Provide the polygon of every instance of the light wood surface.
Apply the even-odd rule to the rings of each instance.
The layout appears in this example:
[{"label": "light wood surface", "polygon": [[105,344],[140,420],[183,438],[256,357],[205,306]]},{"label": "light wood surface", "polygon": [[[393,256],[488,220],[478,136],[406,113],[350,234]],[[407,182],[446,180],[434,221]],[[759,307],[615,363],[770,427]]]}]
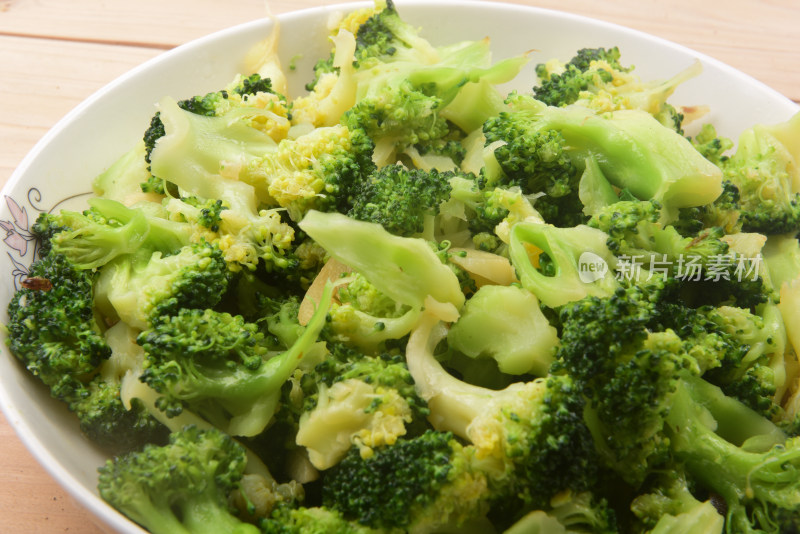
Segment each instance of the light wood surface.
[{"label": "light wood surface", "polygon": [[[141,0],[137,2],[117,0],[0,0],[0,184],[5,183],[16,165],[52,125],[87,96],[121,74],[172,47],[217,30],[264,16],[268,7],[274,14],[338,3],[320,0],[271,1],[253,0]],[[509,0],[513,3],[557,9],[616,23],[663,37],[715,57],[767,84],[800,103],[800,33],[796,29],[800,19],[800,1],[791,0]],[[99,534],[88,513],[78,507],[33,459],[4,418],[0,417],[0,532]]]}]

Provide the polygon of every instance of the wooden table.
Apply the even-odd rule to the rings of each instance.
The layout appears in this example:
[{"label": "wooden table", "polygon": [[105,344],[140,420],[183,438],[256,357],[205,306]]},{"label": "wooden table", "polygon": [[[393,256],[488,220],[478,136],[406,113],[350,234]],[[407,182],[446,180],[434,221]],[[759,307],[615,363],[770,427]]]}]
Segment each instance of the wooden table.
[{"label": "wooden table", "polygon": [[[127,70],[179,44],[220,29],[265,15],[265,0],[142,0],[135,2],[116,0],[0,0],[0,184],[5,182],[21,159],[55,122],[86,97]],[[666,38],[715,57],[770,85],[793,100],[800,103],[800,33],[796,29],[800,19],[800,3],[795,0],[619,0],[604,2],[593,0],[517,0],[513,3],[558,9],[617,23]],[[33,459],[0,415],[0,532],[99,534],[88,513],[78,507]],[[322,0],[267,1],[273,14],[337,3]]]}]

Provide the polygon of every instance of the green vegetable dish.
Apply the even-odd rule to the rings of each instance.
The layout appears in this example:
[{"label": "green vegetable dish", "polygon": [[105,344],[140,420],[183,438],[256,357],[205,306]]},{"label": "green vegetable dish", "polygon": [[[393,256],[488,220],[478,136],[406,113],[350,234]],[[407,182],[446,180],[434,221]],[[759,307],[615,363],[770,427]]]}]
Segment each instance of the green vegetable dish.
[{"label": "green vegetable dish", "polygon": [[33,228],[39,247],[27,279],[8,305],[8,345],[22,364],[74,413],[83,432],[109,454],[99,473],[98,492],[109,504],[154,534],[424,533],[769,534],[800,533],[800,114],[782,124],[751,126],[734,141],[720,136],[696,106],[682,108],[666,102],[678,85],[699,73],[699,63],[667,80],[642,80],[616,47],[577,50],[571,60],[540,63],[527,91],[502,92],[530,60],[527,54],[492,62],[488,39],[434,46],[387,1],[345,15],[330,29],[331,55],[319,58],[303,95],[290,100],[278,63],[268,56],[259,70],[243,73],[218,91],[181,100],[163,97],[139,143],[93,182],[94,194],[85,210],[42,213]]}]

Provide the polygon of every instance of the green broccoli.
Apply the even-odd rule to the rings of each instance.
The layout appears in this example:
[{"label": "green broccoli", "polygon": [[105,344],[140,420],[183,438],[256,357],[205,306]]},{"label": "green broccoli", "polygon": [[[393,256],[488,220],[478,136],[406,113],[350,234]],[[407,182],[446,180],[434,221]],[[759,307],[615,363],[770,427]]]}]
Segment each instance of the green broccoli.
[{"label": "green broccoli", "polygon": [[563,136],[558,130],[542,130],[525,113],[502,112],[486,122],[483,127],[486,145],[493,148],[493,157],[497,162],[500,173],[492,172],[493,167],[486,167],[482,179],[490,186],[518,186],[525,195],[544,194],[535,200],[535,206],[545,221],[560,226],[573,226],[586,222],[578,194],[578,185],[581,175],[581,169],[569,154],[569,149]]},{"label": "green broccoli", "polygon": [[149,444],[139,451],[135,451],[108,461],[99,471],[98,491],[103,499],[154,534],[196,534],[218,532],[228,532],[232,534],[257,534],[261,532],[259,528],[236,517],[228,500],[242,479],[247,459],[244,449],[224,433],[214,430],[202,430],[191,426],[171,434],[168,444],[161,446]]},{"label": "green broccoli", "polygon": [[536,98],[548,105],[561,106],[572,104],[580,98],[582,92],[588,91],[591,86],[602,85],[613,80],[614,71],[625,72],[631,69],[623,67],[620,63],[620,52],[617,46],[612,48],[586,48],[578,50],[575,56],[563,65],[556,61],[538,64],[535,69],[541,84],[533,89],[533,93]]},{"label": "green broccoli", "polygon": [[454,174],[450,172],[426,171],[415,169],[409,169],[402,165],[394,164],[383,167],[369,175],[355,190],[352,207],[347,214],[354,219],[378,223],[395,235],[410,236],[423,233],[427,220],[432,220],[439,210],[439,205],[448,198],[451,190],[449,178]]},{"label": "green broccoli", "polygon": [[450,432],[429,431],[417,437],[398,440],[394,445],[376,449],[373,454],[363,458],[358,449],[352,449],[347,456],[325,474],[322,489],[322,502],[325,507],[337,511],[345,518],[370,527],[388,529],[397,528],[405,530],[412,529],[463,528],[471,521],[479,520],[486,512],[489,493],[485,476],[474,465],[476,461],[470,448],[461,446]]},{"label": "green broccoli", "polygon": [[665,273],[682,281],[686,287],[685,294],[692,293],[693,306],[731,304],[750,309],[773,299],[761,273],[760,273],[754,260],[734,251],[726,239],[721,227],[704,228],[693,234],[683,235],[673,225],[665,225],[662,221],[663,211],[656,201],[625,200],[598,209],[587,224],[609,234],[607,245],[621,263],[625,263],[626,274],[632,279],[638,276],[651,276],[656,273]]},{"label": "green broccoli", "polygon": [[[784,533],[789,525],[798,523],[798,478],[800,443],[797,438],[786,439],[779,431],[773,430],[768,434],[759,433],[767,424],[765,419],[761,425],[747,426],[742,422],[752,417],[745,407],[725,396],[722,392],[695,378],[680,381],[675,388],[670,409],[666,417],[667,433],[672,451],[699,484],[722,497],[726,506],[726,529],[731,532],[751,532]],[[725,435],[729,425],[746,426],[738,431],[747,433],[744,438]]]},{"label": "green broccoli", "polygon": [[399,342],[410,332],[418,319],[420,311],[418,306],[412,306],[401,304],[391,298],[370,282],[362,273],[351,273],[339,280],[338,302],[332,303],[328,319],[329,337],[332,341],[348,343],[368,353],[373,354],[390,344]]},{"label": "green broccoli", "polygon": [[[669,441],[664,434],[664,418],[677,377],[683,375],[724,376],[724,370],[734,373],[743,372],[751,363],[745,357],[750,352],[768,351],[765,343],[770,331],[756,332],[751,336],[732,330],[725,325],[724,311],[706,310],[697,311],[680,304],[674,280],[655,275],[650,281],[617,289],[610,297],[588,297],[560,308],[561,337],[552,373],[566,372],[583,387],[588,399],[587,421],[608,465],[632,484],[641,483],[651,471],[669,459]],[[742,411],[753,415],[742,419],[762,428],[761,416],[743,406]],[[765,420],[770,429],[775,425]]]},{"label": "green broccoli", "polygon": [[737,532],[749,532],[759,527],[766,532],[777,532],[773,516],[796,509],[797,492],[791,481],[797,468],[797,444],[788,439],[777,426],[702,378],[698,363],[673,329],[661,330],[653,326],[653,316],[658,314],[659,293],[665,288],[655,283],[647,292],[638,286],[627,290],[621,289],[610,299],[589,298],[562,311],[562,342],[554,369],[569,373],[582,386],[587,399],[586,419],[601,453],[608,465],[633,486],[640,484],[651,474],[665,468],[675,458],[684,465],[688,476],[707,490],[722,496],[727,506],[727,528]]},{"label": "green broccoli", "polygon": [[137,341],[144,348],[146,359],[141,379],[164,396],[155,405],[169,416],[180,413],[185,405],[233,435],[254,436],[262,432],[274,415],[280,395],[282,385],[309,354],[324,325],[333,287],[329,285],[321,296],[317,309],[302,334],[290,348],[281,354],[270,354],[263,335],[256,324],[245,322],[242,317],[206,309],[182,309],[174,316],[164,316],[154,322],[153,326],[140,334]]},{"label": "green broccoli", "polygon": [[503,534],[616,534],[620,532],[617,525],[616,514],[605,499],[598,498],[589,492],[574,493],[570,492],[563,492],[553,498],[547,510],[536,510],[529,512],[503,532]]},{"label": "green broccoli", "polygon": [[383,353],[376,356],[369,356],[337,342],[331,346],[331,353],[311,371],[302,371],[292,379],[300,386],[301,395],[293,388],[286,403],[297,415],[296,443],[306,448],[311,463],[316,469],[325,470],[339,462],[354,445],[363,456],[369,456],[375,449],[393,445],[400,436],[413,435],[428,413],[427,405],[416,393],[413,381],[402,356],[398,354]]},{"label": "green broccoli", "polygon": [[40,257],[31,265],[27,280],[9,302],[6,343],[13,354],[49,388],[53,397],[64,402],[77,417],[82,431],[100,446],[119,451],[128,449],[150,440],[159,441],[164,435],[164,428],[137,404],[126,410],[121,401],[119,377],[105,371],[111,367],[112,351],[94,308],[94,284],[98,276],[94,271],[77,268],[66,256],[53,251],[52,238],[70,230],[61,227],[57,216],[43,213],[32,228],[42,244],[39,249]]},{"label": "green broccoli", "polygon": [[100,272],[97,278],[94,300],[97,311],[110,320],[122,319],[131,326],[143,329],[163,316],[175,314],[183,308],[193,308],[204,309],[218,304],[230,286],[232,275],[221,252],[217,247],[203,243],[196,245],[188,245],[171,255],[164,256],[156,252],[145,261],[133,261],[124,255],[106,265]]},{"label": "green broccoli", "polygon": [[507,100],[515,123],[526,121],[525,132],[532,140],[537,132],[558,131],[563,138],[563,150],[582,171],[588,156],[594,158],[608,182],[642,200],[657,200],[672,219],[680,208],[704,205],[716,199],[721,193],[722,172],[714,164],[702,157],[686,138],[661,124],[647,113],[638,109],[627,109],[606,113],[596,114],[584,107],[575,105],[560,107],[547,106],[531,97],[523,95],[511,95]]},{"label": "green broccoli", "polygon": [[267,519],[261,521],[259,525],[263,534],[381,534],[384,530],[371,528],[354,521],[349,521],[343,518],[341,514],[336,511],[323,507],[306,507],[294,508],[286,506],[278,507]]},{"label": "green broccoli", "polygon": [[[207,117],[223,116],[234,110],[243,108],[260,109],[264,111],[259,115],[241,115],[234,117],[251,127],[269,133],[276,141],[286,136],[288,129],[288,110],[284,97],[275,93],[270,78],[262,78],[258,73],[247,76],[238,76],[224,89],[178,101],[178,106],[188,112]],[[144,148],[144,160],[147,165],[147,171],[151,169],[151,155],[157,143],[166,133],[160,110],[154,114],[143,136]],[[165,195],[165,180],[151,175],[139,185],[143,191]]]},{"label": "green broccoli", "polygon": [[73,264],[82,269],[95,269],[103,266],[116,258],[126,256],[146,259],[150,254],[157,252],[168,255],[176,252],[189,243],[191,239],[189,226],[159,217],[149,215],[143,210],[127,207],[117,201],[101,198],[91,198],[89,202],[89,209],[81,213],[63,210],[54,216],[60,224],[68,229],[53,236],[51,244],[55,251],[68,257]]},{"label": "green broccoli", "polygon": [[584,400],[570,376],[550,376],[528,382],[516,382],[501,390],[494,390],[469,384],[448,373],[438,360],[434,350],[447,334],[441,318],[451,322],[453,316],[438,306],[431,306],[411,335],[406,350],[408,367],[421,397],[427,401],[430,412],[429,421],[439,431],[451,432],[470,443],[479,458],[491,460],[485,470],[494,506],[503,510],[502,521],[512,520],[523,510],[547,505],[558,492],[568,490],[580,492],[589,489],[596,483],[598,463],[591,435],[583,420]]},{"label": "green broccoli", "polygon": [[551,106],[564,106],[574,104],[590,108],[598,112],[606,112],[624,109],[639,109],[650,114],[665,126],[681,134],[684,115],[666,101],[678,86],[701,72],[699,61],[668,80],[644,82],[632,72],[635,68],[623,66],[620,62],[620,52],[617,47],[580,49],[566,65],[555,59],[536,66],[536,71],[541,83],[532,89],[534,97]]},{"label": "green broccoli", "polygon": [[800,229],[800,177],[794,150],[800,138],[800,114],[786,122],[772,126],[755,126],[742,132],[738,140],[736,151],[721,165],[725,179],[738,189],[738,210],[742,231],[770,234],[797,233]]},{"label": "green broccoli", "polygon": [[717,534],[723,532],[724,518],[717,510],[717,498],[699,490],[690,483],[682,466],[676,463],[657,472],[646,482],[639,495],[634,498],[630,507],[642,529],[650,534],[679,534],[687,532],[696,532],[691,528],[696,528],[699,533]]},{"label": "green broccoli", "polygon": [[336,259],[360,273],[382,293],[398,303],[420,309],[428,295],[441,302],[448,302],[460,307],[465,301],[458,279],[452,270],[442,262],[424,239],[395,236],[376,223],[353,220],[341,214],[310,211],[298,226]]}]

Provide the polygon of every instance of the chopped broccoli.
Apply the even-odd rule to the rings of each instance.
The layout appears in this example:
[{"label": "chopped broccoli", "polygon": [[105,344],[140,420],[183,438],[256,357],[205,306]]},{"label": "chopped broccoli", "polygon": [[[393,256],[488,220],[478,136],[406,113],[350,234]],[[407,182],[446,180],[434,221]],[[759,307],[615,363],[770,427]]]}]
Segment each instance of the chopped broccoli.
[{"label": "chopped broccoli", "polygon": [[94,297],[97,310],[110,320],[122,319],[129,325],[143,329],[163,316],[176,314],[181,308],[193,308],[204,309],[220,302],[230,285],[231,273],[221,251],[217,247],[203,243],[196,245],[187,245],[170,256],[155,252],[144,261],[132,261],[128,256],[122,256],[112,261],[103,268],[97,278]]},{"label": "chopped broccoli", "polygon": [[603,231],[583,225],[572,228],[558,228],[550,225],[532,222],[521,222],[511,228],[510,258],[522,285],[536,296],[542,304],[551,308],[582,299],[588,295],[611,296],[619,285],[615,277],[616,260],[607,246],[608,236]]},{"label": "chopped broccoli", "polygon": [[625,109],[608,113],[596,114],[580,106],[552,107],[524,95],[511,95],[508,100],[515,122],[527,120],[526,133],[532,138],[537,132],[558,131],[564,140],[564,150],[581,170],[587,157],[594,157],[607,180],[619,189],[626,189],[635,197],[644,200],[652,199],[660,202],[671,216],[680,208],[704,205],[716,199],[721,192],[722,172],[714,164],[702,157],[686,138],[657,122],[652,116],[638,109]]},{"label": "chopped broccoli", "polygon": [[533,89],[535,97],[548,105],[559,106],[572,104],[580,98],[582,92],[589,90],[590,86],[602,85],[611,81],[615,71],[622,72],[629,70],[620,64],[620,50],[616,47],[611,48],[586,48],[578,50],[575,56],[563,65],[556,61],[536,65],[536,72],[542,84]]},{"label": "chopped broccoli", "polygon": [[353,220],[341,214],[310,211],[300,223],[300,227],[335,258],[360,273],[381,292],[397,302],[419,309],[429,295],[440,302],[448,302],[460,307],[465,299],[458,280],[453,271],[440,260],[424,239],[393,236],[376,223]]},{"label": "chopped broccoli", "polygon": [[450,347],[472,358],[490,357],[496,360],[501,372],[517,375],[531,373],[537,376],[546,376],[554,357],[558,339],[557,332],[541,311],[538,299],[531,292],[516,286],[484,285],[465,304],[460,317],[450,328],[447,339]]},{"label": "chopped broccoli", "polygon": [[582,49],[566,64],[553,60],[537,65],[536,70],[541,82],[539,86],[533,88],[533,95],[544,103],[554,106],[579,105],[590,108],[598,112],[605,112],[623,109],[639,109],[650,114],[666,127],[682,134],[683,114],[666,101],[679,85],[702,72],[699,61],[667,80],[644,82],[632,72],[634,67],[624,67],[620,62],[620,52],[617,47],[609,48],[592,48]]},{"label": "chopped broccoli", "polygon": [[102,498],[154,534],[197,534],[209,532],[229,532],[233,534],[259,534],[260,528],[236,518],[228,501],[243,475],[246,462],[245,450],[226,434],[215,430],[201,430],[195,427],[187,427],[170,435],[169,443],[163,446],[147,445],[140,451],[135,451],[108,461],[100,470],[98,490]]},{"label": "chopped broccoli", "polygon": [[596,497],[589,492],[574,493],[570,492],[563,492],[553,498],[547,510],[536,510],[529,512],[503,532],[506,534],[605,534],[615,534],[619,532],[615,513],[609,506],[607,501]]},{"label": "chopped broccoli", "polygon": [[278,507],[267,519],[262,521],[259,525],[263,534],[380,534],[384,531],[378,529],[372,529],[357,522],[345,520],[339,512],[323,507],[306,507],[294,508],[286,506]]},{"label": "chopped broccoli", "polygon": [[141,333],[137,341],[143,347],[147,358],[141,379],[163,395],[156,405],[169,416],[181,413],[184,404],[234,435],[254,436],[263,431],[274,415],[282,386],[309,353],[324,325],[332,289],[329,285],[323,294],[318,307],[303,333],[289,349],[280,354],[269,354],[263,338],[255,324],[245,322],[241,317],[206,309],[182,309],[176,315],[162,317],[149,329]]},{"label": "chopped broccoli", "polygon": [[128,411],[119,399],[120,379],[103,372],[112,356],[112,350],[107,341],[95,310],[93,286],[97,278],[96,272],[77,268],[66,256],[54,252],[51,245],[53,238],[68,230],[61,226],[55,216],[43,213],[34,225],[34,231],[41,240],[40,257],[30,267],[28,280],[38,280],[38,284],[17,291],[8,306],[7,343],[10,349],[32,374],[38,377],[50,390],[53,397],[63,401],[78,418],[82,431],[100,446],[119,451],[128,449],[151,440],[158,441],[164,434],[162,426],[136,404]]},{"label": "chopped broccoli", "polygon": [[422,233],[425,228],[426,220],[438,214],[440,204],[448,198],[451,190],[449,179],[453,174],[448,172],[428,171],[407,168],[398,164],[386,166],[370,174],[355,191],[352,208],[348,212],[348,216],[360,220],[378,223],[395,235],[410,236]]},{"label": "chopped broccoli", "polygon": [[770,234],[797,233],[800,229],[800,175],[797,166],[796,155],[790,152],[800,136],[800,117],[796,116],[787,122],[772,126],[755,126],[746,130],[739,136],[736,151],[721,164],[725,179],[738,189],[738,210],[742,231]]},{"label": "chopped broccoli", "polygon": [[492,459],[493,466],[485,470],[494,503],[502,509],[505,522],[529,506],[546,506],[557,493],[564,490],[584,491],[595,485],[598,465],[591,436],[583,420],[584,401],[570,376],[550,376],[528,382],[518,382],[498,391],[469,384],[448,373],[437,359],[434,350],[447,334],[436,308],[431,307],[411,335],[406,352],[408,367],[421,397],[427,401],[430,412],[429,420],[436,430],[451,432],[472,444],[478,457]]},{"label": "chopped broccoli", "polygon": [[474,461],[471,449],[461,446],[449,432],[429,431],[417,437],[398,440],[394,445],[375,450],[373,455],[363,458],[357,449],[353,449],[347,456],[327,473],[323,482],[322,495],[323,505],[339,512],[347,519],[375,528],[434,529],[444,527],[459,528],[469,521],[480,518],[486,511],[489,496],[485,476],[473,467]]},{"label": "chopped broccoli", "polygon": [[419,317],[419,307],[404,305],[394,300],[368,281],[364,274],[352,273],[339,281],[341,285],[338,295],[338,302],[332,304],[329,315],[330,338],[334,341],[348,343],[370,353],[375,353],[388,344],[395,343],[404,338],[412,329]]},{"label": "chopped broccoli", "polygon": [[543,194],[535,200],[535,206],[546,222],[561,226],[573,226],[585,222],[578,193],[578,185],[581,175],[580,169],[569,154],[569,149],[563,136],[559,131],[539,129],[531,117],[513,112],[502,112],[497,116],[488,120],[483,128],[487,146],[497,146],[493,150],[493,156],[496,160],[502,173],[498,176],[487,167],[482,177],[491,186],[518,186],[525,195]]},{"label": "chopped broccoli", "polygon": [[[289,130],[288,109],[285,97],[276,93],[269,78],[263,78],[257,73],[249,76],[238,76],[224,89],[178,101],[177,105],[185,111],[207,117],[227,116],[248,126],[264,132],[276,141],[285,138]],[[167,134],[160,110],[154,114],[143,138],[145,151],[144,157],[149,175],[152,162],[151,157],[156,144]],[[169,181],[151,174],[140,186],[143,192],[148,192],[165,195]],[[240,110],[251,109],[250,113],[241,113],[233,110]]]},{"label": "chopped broccoli", "polygon": [[368,356],[341,344],[334,344],[330,355],[311,371],[302,373],[296,380],[300,385],[304,384],[302,400],[294,399],[295,411],[300,412],[296,442],[307,449],[310,461],[317,469],[325,470],[338,463],[354,445],[362,456],[367,457],[383,446],[391,446],[402,436],[413,434],[413,430],[428,412],[427,406],[416,393],[413,381],[402,356],[385,353],[375,356]]}]

